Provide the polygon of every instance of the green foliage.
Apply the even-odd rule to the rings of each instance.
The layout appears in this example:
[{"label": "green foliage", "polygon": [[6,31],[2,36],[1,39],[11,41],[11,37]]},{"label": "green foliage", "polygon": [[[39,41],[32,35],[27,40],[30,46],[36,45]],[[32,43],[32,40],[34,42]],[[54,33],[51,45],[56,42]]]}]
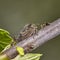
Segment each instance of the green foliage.
[{"label": "green foliage", "polygon": [[18,47],[17,45],[16,50],[17,50],[19,54],[14,60],[39,60],[41,58],[39,57],[43,55],[41,54],[34,54],[36,53],[32,54],[34,53],[29,53],[24,55],[24,49],[22,47]]},{"label": "green foliage", "polygon": [[9,32],[3,29],[0,29],[0,52],[8,45],[14,40],[12,39]]},{"label": "green foliage", "polygon": [[17,45],[16,50],[18,51],[19,55],[23,56],[24,54],[24,49],[22,47],[18,47]]},{"label": "green foliage", "polygon": [[43,54],[38,54],[32,53],[28,53],[23,56],[18,55],[15,59],[12,60],[39,60],[42,55]]}]

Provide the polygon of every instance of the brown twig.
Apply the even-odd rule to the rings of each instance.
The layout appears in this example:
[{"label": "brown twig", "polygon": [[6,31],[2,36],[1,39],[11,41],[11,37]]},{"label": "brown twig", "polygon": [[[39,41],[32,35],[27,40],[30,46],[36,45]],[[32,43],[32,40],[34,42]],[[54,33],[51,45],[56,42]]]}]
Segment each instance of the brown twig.
[{"label": "brown twig", "polygon": [[31,51],[42,45],[44,43],[48,41],[49,40],[50,40],[55,37],[59,35],[60,33],[60,19],[59,19],[55,21],[48,26],[47,26],[39,31],[36,35],[33,36],[35,37],[32,36],[20,42],[16,45],[5,51],[3,54],[5,54],[11,59],[15,57],[16,55],[17,57],[18,52],[16,50],[16,46],[19,46],[24,48],[25,52],[26,53]]}]

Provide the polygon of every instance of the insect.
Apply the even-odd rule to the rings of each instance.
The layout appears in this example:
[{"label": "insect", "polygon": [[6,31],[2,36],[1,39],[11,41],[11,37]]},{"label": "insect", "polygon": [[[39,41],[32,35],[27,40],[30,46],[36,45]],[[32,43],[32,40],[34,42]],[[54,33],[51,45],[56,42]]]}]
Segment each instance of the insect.
[{"label": "insect", "polygon": [[17,43],[27,38],[32,36],[33,35],[37,34],[38,30],[42,29],[40,28],[44,28],[44,27],[49,25],[49,23],[47,23],[40,25],[41,24],[35,25],[37,24],[26,24],[22,30],[19,34],[19,35],[17,39],[14,40],[16,40],[16,44]]},{"label": "insect", "polygon": [[26,25],[25,25],[22,31],[21,31],[17,40],[17,42],[19,42],[33,35],[37,33],[38,29],[37,30],[38,27],[34,24],[28,24]]}]

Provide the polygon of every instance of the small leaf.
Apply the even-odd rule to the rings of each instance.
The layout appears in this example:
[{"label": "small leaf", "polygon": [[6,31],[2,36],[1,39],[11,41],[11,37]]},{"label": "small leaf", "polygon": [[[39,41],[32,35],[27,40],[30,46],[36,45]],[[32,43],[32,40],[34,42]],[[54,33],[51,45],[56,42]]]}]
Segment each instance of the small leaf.
[{"label": "small leaf", "polygon": [[17,45],[16,49],[21,56],[25,55],[24,54],[24,49],[22,47],[18,47]]},{"label": "small leaf", "polygon": [[25,56],[19,59],[22,60],[34,60],[38,59],[39,60],[41,58],[39,57],[43,55],[41,54],[36,54],[30,53],[25,55],[23,55]]},{"label": "small leaf", "polygon": [[2,53],[11,47],[11,44],[8,45],[4,48],[5,49],[0,52]]},{"label": "small leaf", "polygon": [[28,53],[23,56],[18,55],[17,57],[12,60],[39,60],[40,58],[43,54],[39,54],[33,53]]},{"label": "small leaf", "polygon": [[0,29],[0,53],[3,49],[4,50],[5,47],[10,44],[13,40],[12,37],[8,34],[11,34],[9,32],[3,29]]}]

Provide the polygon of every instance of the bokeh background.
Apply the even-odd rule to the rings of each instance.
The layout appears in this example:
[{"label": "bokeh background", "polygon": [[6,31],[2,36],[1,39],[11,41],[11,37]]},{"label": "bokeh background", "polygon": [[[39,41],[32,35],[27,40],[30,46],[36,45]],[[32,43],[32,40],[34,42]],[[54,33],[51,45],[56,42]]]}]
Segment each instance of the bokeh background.
[{"label": "bokeh background", "polygon": [[[45,22],[51,22],[59,18],[60,16],[60,0],[0,0],[0,28],[2,28],[8,30],[11,34],[13,36],[18,34],[20,30],[21,29],[22,29],[25,24],[30,23],[41,24]],[[49,41],[40,47],[38,48],[34,51],[33,52],[39,53],[43,53],[43,58],[42,56],[41,60],[60,60],[60,36],[59,36],[55,38],[50,41]]]}]

